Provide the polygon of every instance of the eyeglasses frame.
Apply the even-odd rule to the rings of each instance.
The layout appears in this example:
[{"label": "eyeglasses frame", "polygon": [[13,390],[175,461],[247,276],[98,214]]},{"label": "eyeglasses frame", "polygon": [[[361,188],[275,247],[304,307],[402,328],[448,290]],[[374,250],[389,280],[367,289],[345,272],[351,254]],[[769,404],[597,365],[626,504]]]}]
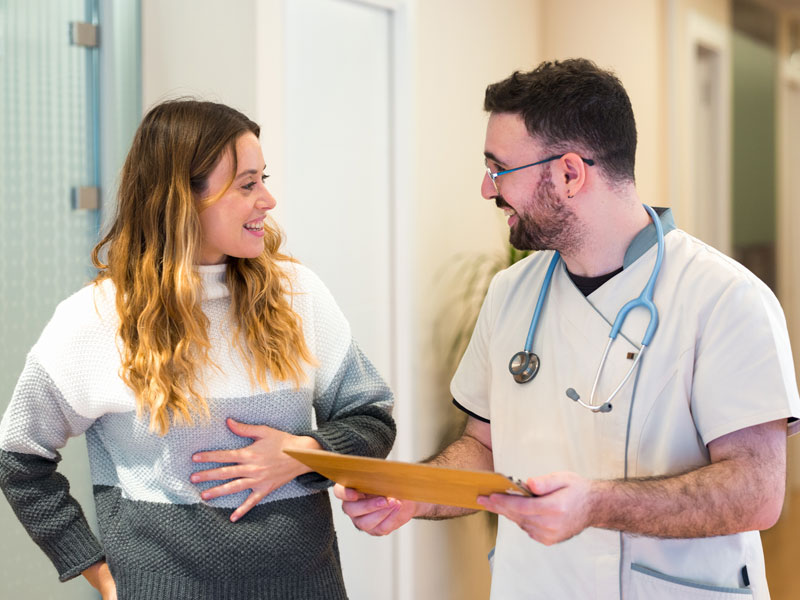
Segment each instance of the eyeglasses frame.
[{"label": "eyeglasses frame", "polygon": [[[485,164],[487,173],[494,186],[496,193],[500,194],[498,185],[496,180],[499,176],[503,175],[559,159],[566,155],[567,153],[559,155],[554,155],[536,162],[517,167],[510,169],[500,171],[493,173],[488,165],[489,158],[485,156]],[[581,157],[581,160],[589,166],[594,166],[595,160]]]}]

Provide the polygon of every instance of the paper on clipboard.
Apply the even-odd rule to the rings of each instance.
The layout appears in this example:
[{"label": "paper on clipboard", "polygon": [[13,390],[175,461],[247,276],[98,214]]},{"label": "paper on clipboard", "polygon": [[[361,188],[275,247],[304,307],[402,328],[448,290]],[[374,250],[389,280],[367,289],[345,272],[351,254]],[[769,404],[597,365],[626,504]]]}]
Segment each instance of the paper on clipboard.
[{"label": "paper on clipboard", "polygon": [[499,473],[448,468],[426,464],[409,463],[341,454],[320,450],[285,449],[284,452],[331,480],[362,492],[402,499],[484,510],[476,501],[477,496],[498,493],[531,496],[531,492],[522,483],[517,483]]}]

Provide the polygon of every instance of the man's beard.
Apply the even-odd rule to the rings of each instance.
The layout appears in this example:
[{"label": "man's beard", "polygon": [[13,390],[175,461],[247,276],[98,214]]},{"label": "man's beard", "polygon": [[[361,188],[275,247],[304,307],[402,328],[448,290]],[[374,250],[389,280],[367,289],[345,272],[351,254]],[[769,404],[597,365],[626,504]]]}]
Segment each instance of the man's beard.
[{"label": "man's beard", "polygon": [[[581,246],[582,239],[577,218],[572,210],[560,201],[550,177],[549,169],[546,169],[539,181],[525,213],[517,211],[518,222],[510,228],[509,241],[512,246],[520,250],[558,250],[562,253],[576,250]],[[497,207],[509,206],[501,196],[496,198]]]}]

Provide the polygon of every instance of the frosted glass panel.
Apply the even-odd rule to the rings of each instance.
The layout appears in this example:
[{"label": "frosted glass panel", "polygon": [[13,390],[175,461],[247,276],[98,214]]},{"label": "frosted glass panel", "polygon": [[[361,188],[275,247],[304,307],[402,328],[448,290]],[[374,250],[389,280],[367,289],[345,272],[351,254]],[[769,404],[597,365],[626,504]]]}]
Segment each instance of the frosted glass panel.
[{"label": "frosted glass panel", "polygon": [[[97,236],[97,213],[71,209],[71,188],[93,184],[89,149],[89,50],[70,45],[69,22],[87,20],[87,10],[96,0],[0,0],[0,221],[0,413],[4,412],[27,354],[58,303],[92,278],[89,255]],[[6,501],[0,495],[0,597],[70,600],[83,600],[99,597],[82,578],[59,584],[55,569],[18,523]],[[95,521],[84,439],[75,439],[61,452],[64,458],[59,470],[70,479],[72,490],[85,509],[90,522]]]},{"label": "frosted glass panel", "polygon": [[0,160],[0,340],[0,408],[4,408],[23,363],[25,355],[51,314],[56,303],[77,289],[90,278],[89,253],[96,238],[97,216],[94,211],[76,211],[71,208],[71,188],[78,185],[90,185],[87,101],[87,50],[69,44],[69,23],[86,19],[86,0],[0,0],[0,24],[2,31],[0,70],[0,134],[2,141]]}]

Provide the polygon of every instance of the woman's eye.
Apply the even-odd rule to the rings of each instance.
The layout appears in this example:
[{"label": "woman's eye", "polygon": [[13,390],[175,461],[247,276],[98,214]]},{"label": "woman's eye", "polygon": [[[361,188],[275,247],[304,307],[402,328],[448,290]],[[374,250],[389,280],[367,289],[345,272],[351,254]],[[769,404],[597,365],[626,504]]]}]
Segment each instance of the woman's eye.
[{"label": "woman's eye", "polygon": [[[257,182],[256,181],[252,181],[247,184],[243,185],[242,188],[248,191],[252,191],[255,187]],[[265,174],[262,174],[261,179],[262,184],[265,183],[269,175]]]}]

